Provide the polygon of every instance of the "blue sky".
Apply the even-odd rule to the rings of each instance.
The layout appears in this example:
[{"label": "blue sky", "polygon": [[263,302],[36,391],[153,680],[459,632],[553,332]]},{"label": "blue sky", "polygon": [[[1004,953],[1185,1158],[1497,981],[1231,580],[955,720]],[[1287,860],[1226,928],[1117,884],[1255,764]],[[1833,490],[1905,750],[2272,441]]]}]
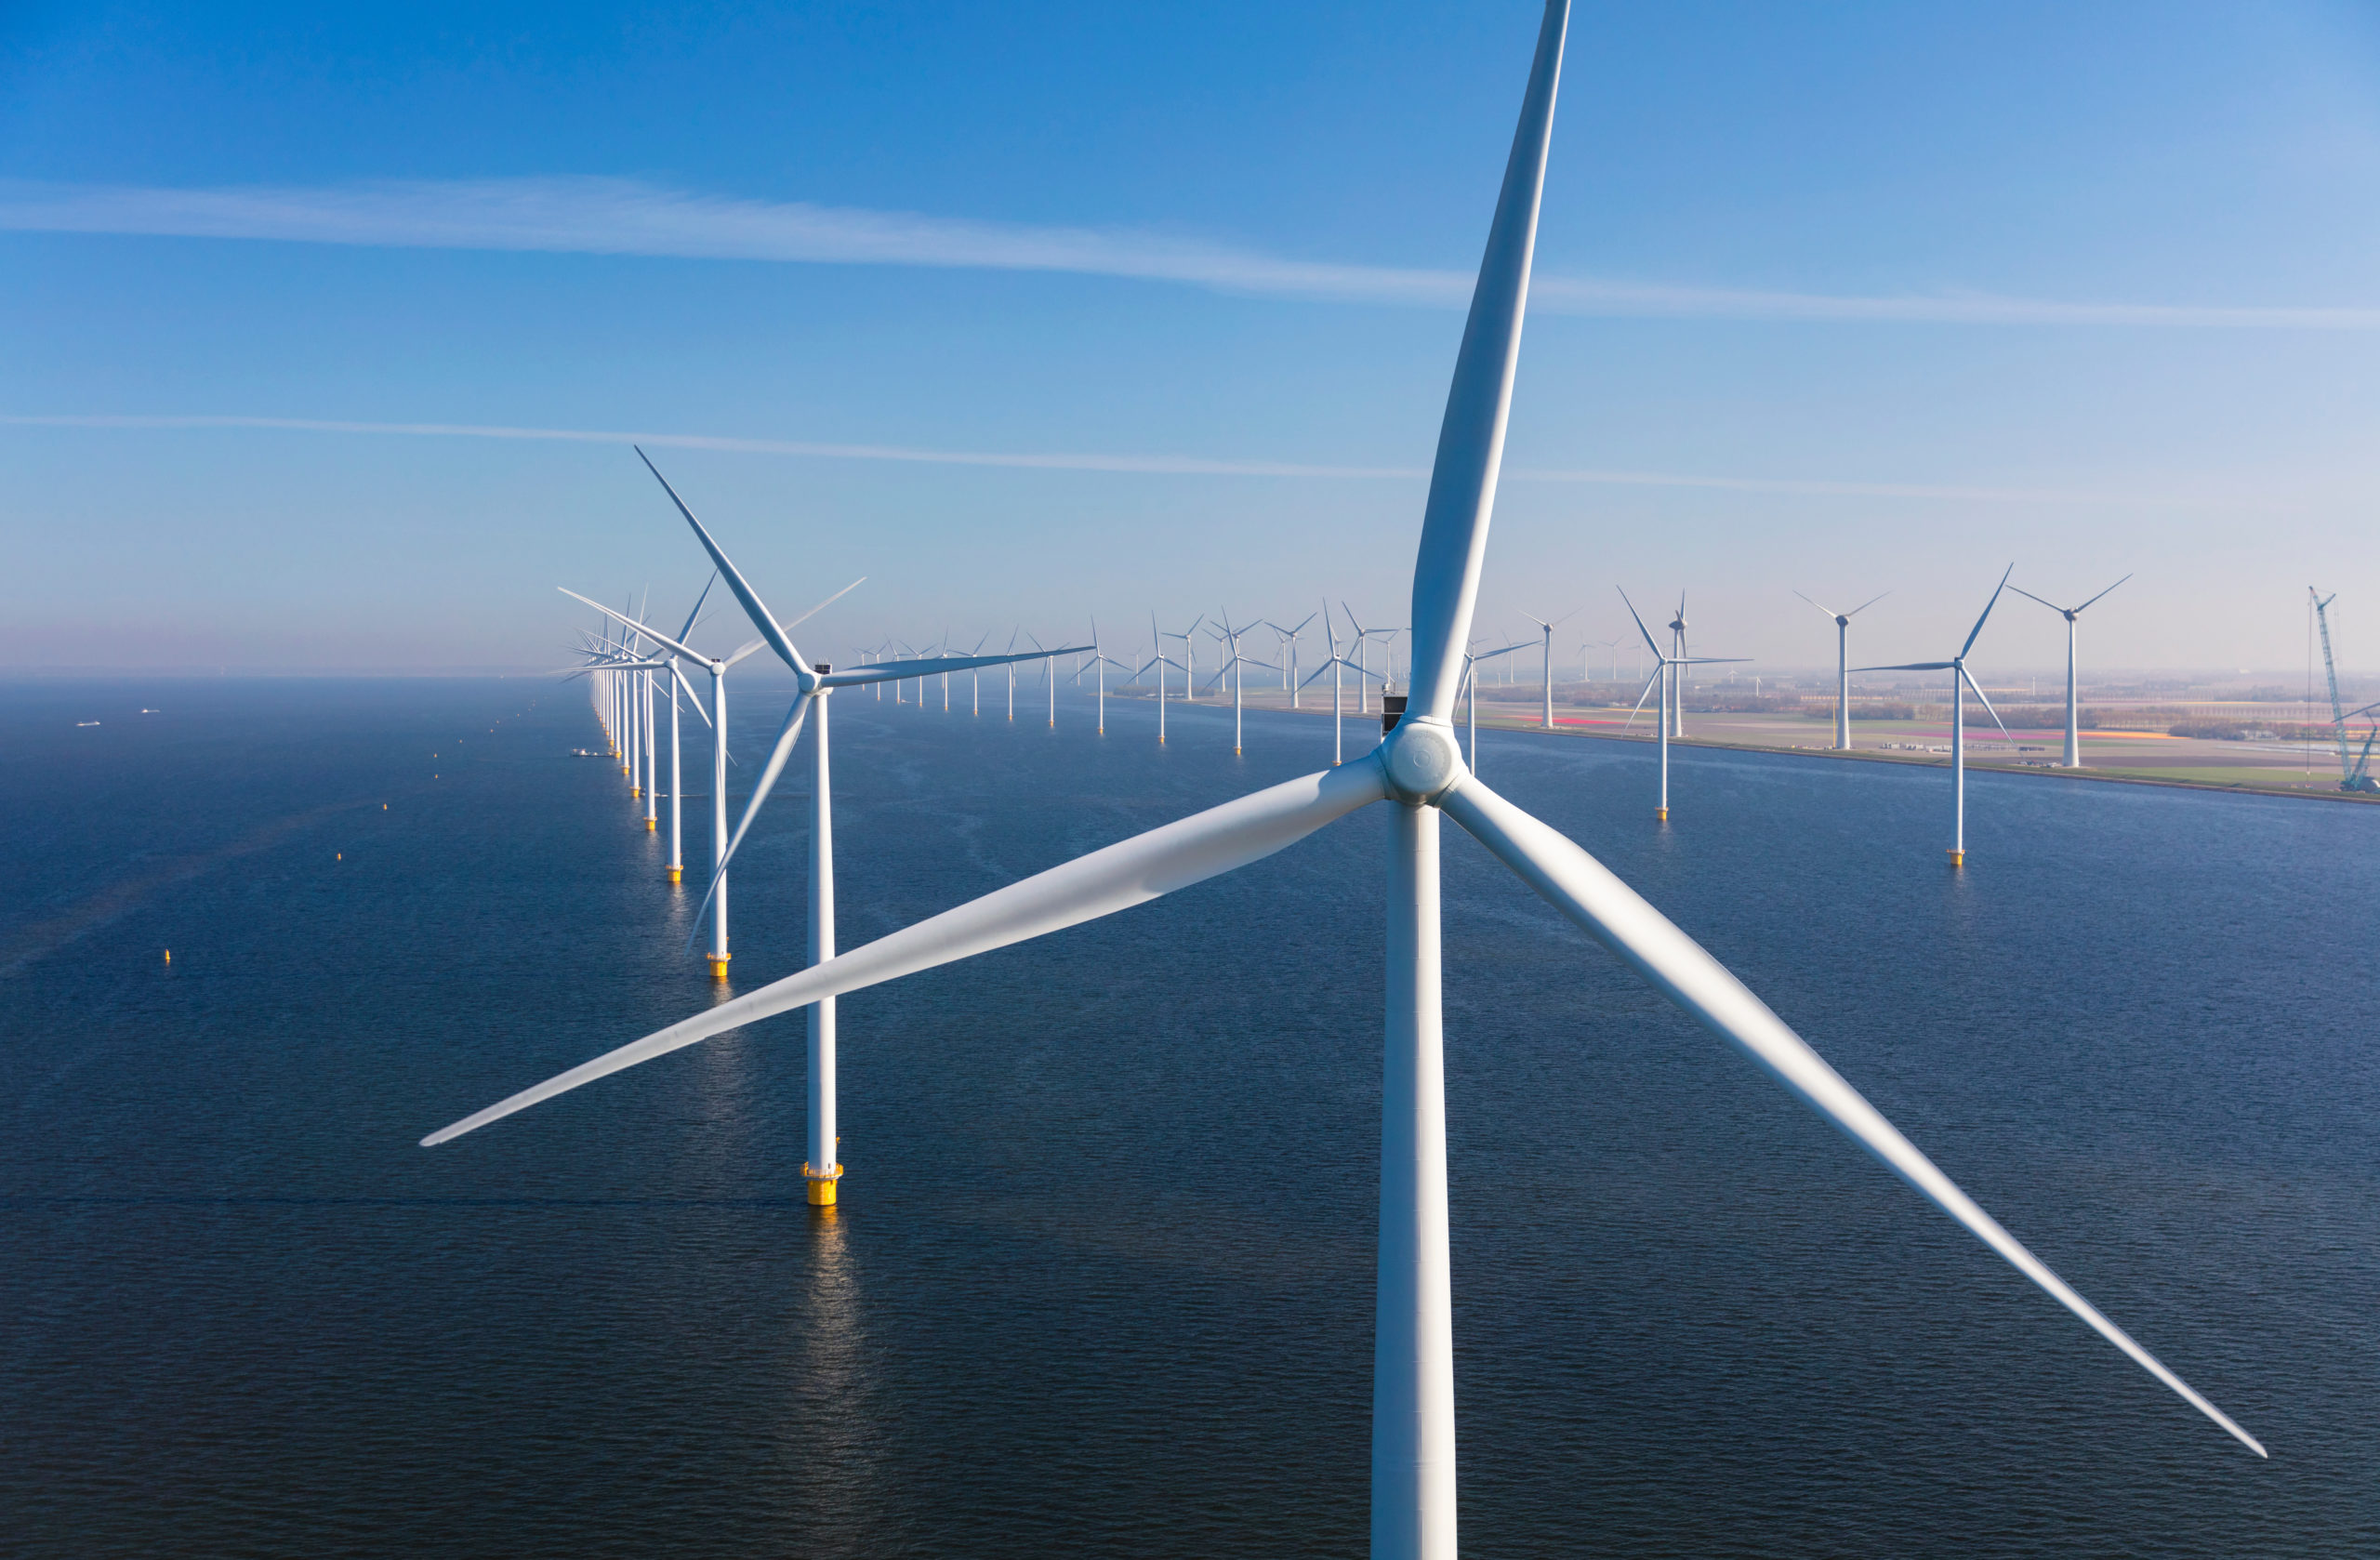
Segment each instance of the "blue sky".
[{"label": "blue sky", "polygon": [[[0,20],[0,516],[14,564],[0,580],[0,665],[404,668],[549,664],[574,619],[551,586],[684,599],[703,577],[690,542],[622,443],[301,427],[509,429],[678,436],[654,454],[783,611],[870,576],[816,628],[824,654],[879,640],[1232,613],[1301,616],[1321,593],[1400,619],[1425,467],[1535,24],[1527,3],[1454,7],[819,7],[648,14],[594,6],[390,9],[12,6]],[[2085,622],[2099,665],[2286,670],[2303,666],[2305,584],[2338,590],[2346,658],[2380,667],[2380,562],[2370,540],[2380,483],[2380,8],[2269,5],[1580,7],[1575,17],[1483,625],[1577,609],[1584,638],[1622,630],[1614,589],[1690,593],[1712,649],[1803,667],[1830,657],[1828,626],[1789,593],[1890,597],[1861,622],[1879,659],[1943,653],[2008,561],[2030,588],[2075,599],[2139,572]],[[2057,663],[2062,626],[2018,601],[1980,652],[2003,671]]]}]

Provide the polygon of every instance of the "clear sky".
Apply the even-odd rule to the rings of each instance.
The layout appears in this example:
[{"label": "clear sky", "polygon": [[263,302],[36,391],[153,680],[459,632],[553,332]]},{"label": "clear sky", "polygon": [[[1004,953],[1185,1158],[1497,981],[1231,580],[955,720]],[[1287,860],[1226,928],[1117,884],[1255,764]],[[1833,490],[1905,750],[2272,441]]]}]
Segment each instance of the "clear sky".
[{"label": "clear sky", "polygon": [[[705,575],[692,542],[624,443],[394,429],[659,434],[654,456],[783,614],[868,575],[815,628],[820,654],[882,639],[1076,632],[1096,612],[1114,638],[1216,609],[1295,621],[1322,595],[1401,623],[1422,481],[1535,28],[1528,0],[1444,5],[617,7],[19,4],[0,10],[0,667],[435,668],[549,665],[582,616],[552,586],[684,603]],[[2344,658],[2380,667],[2380,7],[2339,4],[1994,4],[1580,6],[1574,19],[1512,435],[1481,613],[1489,638],[1574,609],[1566,641],[1622,631],[1615,584],[1648,599],[1686,589],[1703,647],[1801,667],[1831,660],[1831,628],[1790,590],[1842,604],[1891,589],[1854,633],[1878,660],[1947,654],[2007,562],[2030,589],[2076,600],[2138,571],[2083,622],[2099,666],[2293,670],[2304,665],[2306,584],[2336,590]],[[2063,625],[2016,600],[1977,652],[1997,671],[2058,664]]]}]

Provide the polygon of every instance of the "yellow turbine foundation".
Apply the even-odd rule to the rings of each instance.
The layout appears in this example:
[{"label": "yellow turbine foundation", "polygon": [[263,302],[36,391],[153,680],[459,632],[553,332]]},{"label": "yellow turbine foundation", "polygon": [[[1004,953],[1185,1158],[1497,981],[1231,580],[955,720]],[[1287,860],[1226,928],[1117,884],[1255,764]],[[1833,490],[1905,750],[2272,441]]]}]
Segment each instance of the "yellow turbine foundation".
[{"label": "yellow turbine foundation", "polygon": [[1950,864],[1955,868],[1964,868],[1964,852],[1960,850],[1951,850],[1947,853],[1950,857]]},{"label": "yellow turbine foundation", "polygon": [[1669,820],[1669,810],[1665,807],[1657,809],[1656,815],[1657,821],[1665,822]]},{"label": "yellow turbine foundation", "polygon": [[681,880],[681,867],[678,866],[672,866],[668,868],[668,881],[673,884],[679,884]]},{"label": "yellow turbine foundation", "polygon": [[726,954],[706,955],[714,980],[722,983],[728,979],[728,965],[731,956]]},{"label": "yellow turbine foundation", "polygon": [[652,817],[647,817],[644,821],[645,829],[649,832],[655,832],[657,821]]},{"label": "yellow turbine foundation", "polygon": [[839,1164],[821,1170],[805,1162],[801,1171],[808,1183],[807,1199],[811,1206],[830,1207],[837,1203],[837,1185],[845,1170]]}]

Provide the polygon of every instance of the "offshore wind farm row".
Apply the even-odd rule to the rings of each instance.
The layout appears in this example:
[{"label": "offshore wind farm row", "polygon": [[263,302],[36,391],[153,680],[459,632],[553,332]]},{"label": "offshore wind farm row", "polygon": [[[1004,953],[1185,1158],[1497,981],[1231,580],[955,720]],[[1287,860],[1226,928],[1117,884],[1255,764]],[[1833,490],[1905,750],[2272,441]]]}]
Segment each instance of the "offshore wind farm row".
[{"label": "offshore wind farm row", "polygon": [[[1540,655],[1539,729],[1555,730],[1554,632],[1568,617],[1532,618],[1535,634],[1488,645],[1475,633],[1569,9],[1554,0],[1546,7],[1448,398],[1402,624],[1363,621],[1342,601],[1289,621],[1220,613],[1170,629],[1152,617],[1147,653],[1115,655],[1094,628],[1078,641],[952,654],[952,643],[871,646],[844,667],[804,654],[797,631],[819,608],[781,619],[713,528],[648,457],[645,463],[702,552],[710,576],[682,618],[584,602],[602,617],[584,653],[596,714],[647,830],[658,831],[666,765],[671,882],[682,879],[683,702],[708,722],[709,866],[687,951],[706,933],[713,980],[732,983],[728,884],[739,851],[806,735],[811,760],[806,948],[762,950],[763,978],[694,1013],[462,1116],[421,1140],[435,1149],[583,1087],[635,1088],[612,1075],[785,1013],[805,1013],[808,1088],[803,1176],[813,1206],[840,1202],[837,998],[1117,914],[1268,857],[1355,813],[1384,807],[1389,842],[1382,887],[1387,923],[1371,1424],[1370,1522],[1374,1555],[1450,1557],[1456,1553],[1455,1319],[1451,1304],[1440,911],[1440,828],[1449,818],[1521,881],[1792,1098],[1816,1113],[2121,1354],[2259,1458],[2265,1447],[2003,1226],[1717,958],[1586,851],[1483,781],[1477,721],[1484,675],[1532,647]],[[828,711],[851,689],[956,718],[950,678],[967,677],[966,712],[982,720],[981,674],[1000,674],[1006,720],[1015,721],[1015,673],[1038,670],[1046,722],[1056,725],[1060,676],[1091,693],[1103,732],[1110,670],[1130,689],[1166,702],[1230,694],[1234,752],[1245,752],[1250,676],[1258,673],[1292,709],[1327,676],[1330,688],[1330,763],[1306,774],[1108,844],[848,949],[838,944],[839,895],[870,894],[871,885],[837,879]],[[1964,635],[1942,658],[1854,668],[1848,630],[1862,607],[1836,614],[1835,746],[1847,748],[1853,675],[1941,675],[1950,690],[1949,865],[1965,867],[1964,713],[1969,694],[2000,723],[1969,662],[2014,574],[2010,566]],[[1684,734],[1688,674],[1732,659],[1697,653],[1681,597],[1661,638],[1623,591],[1628,620],[1652,666],[1628,718],[1654,700],[1655,827],[1670,825],[1669,745]],[[726,674],[765,647],[795,690],[731,829]],[[754,638],[724,654],[694,648],[704,605],[721,586]],[[2080,765],[2078,690],[2069,657],[2066,763]],[[1301,646],[1317,625],[1324,654],[1309,665]],[[689,667],[708,672],[707,699],[699,696]],[[1350,693],[1360,735],[1347,740]]]}]

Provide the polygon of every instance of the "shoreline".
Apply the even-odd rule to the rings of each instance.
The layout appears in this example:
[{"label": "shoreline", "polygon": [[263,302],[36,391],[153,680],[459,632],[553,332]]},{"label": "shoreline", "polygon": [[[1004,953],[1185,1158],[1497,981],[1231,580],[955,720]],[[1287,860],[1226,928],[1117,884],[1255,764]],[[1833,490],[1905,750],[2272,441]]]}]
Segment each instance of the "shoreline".
[{"label": "shoreline", "polygon": [[[2180,777],[2165,777],[2090,768],[2069,769],[2049,764],[2013,764],[1968,759],[1967,770],[2062,780],[2193,789],[2218,793],[2366,805],[2380,804],[2380,796],[2341,791],[2275,787],[2249,783],[2225,783]],[[1689,737],[1672,738],[1673,747],[1768,754],[1822,760],[1871,762],[1949,769],[1948,757],[1935,754],[1915,755],[1871,749],[1792,747]],[[1617,742],[1653,746],[1659,737],[1558,726],[1550,733],[1536,724],[1513,724],[1482,721],[1480,731]],[[1248,711],[1329,718],[1329,710],[1250,703]],[[1154,704],[1154,697],[1138,694],[1120,694],[1111,688],[1106,696]],[[1214,709],[1215,702],[1190,701],[1197,708]],[[1347,717],[1359,722],[1375,719],[1376,714]]]}]

